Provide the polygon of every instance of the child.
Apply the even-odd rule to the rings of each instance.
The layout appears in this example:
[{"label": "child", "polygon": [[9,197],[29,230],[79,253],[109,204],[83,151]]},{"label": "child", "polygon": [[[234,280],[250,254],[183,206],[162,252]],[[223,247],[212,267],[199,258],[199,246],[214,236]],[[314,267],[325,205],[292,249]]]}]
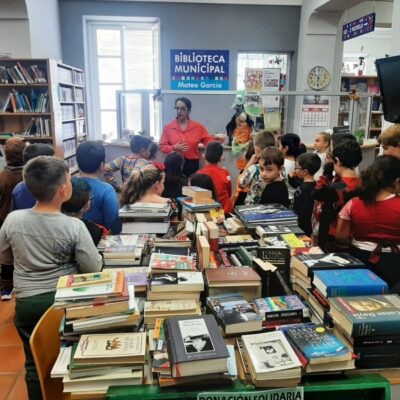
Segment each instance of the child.
[{"label": "child", "polygon": [[279,203],[286,207],[289,207],[288,189],[282,177],[282,168],[284,164],[284,155],[282,151],[274,147],[270,147],[263,150],[262,154],[259,161],[260,176],[266,185],[261,197],[260,204]]},{"label": "child", "polygon": [[[24,180],[16,185],[12,193],[12,209],[15,210],[28,209],[34,207],[36,201],[32,195],[29,191]],[[36,143],[28,145],[24,150],[23,155],[23,161],[25,165],[32,159],[40,155],[45,156],[54,156],[54,149],[50,145],[42,143]]]},{"label": "child", "polygon": [[180,153],[176,152],[170,152],[165,159],[164,163],[165,167],[165,177],[164,190],[162,194],[163,197],[168,198],[175,199],[182,196],[182,187],[188,184],[187,178],[182,173],[184,162],[184,157]]},{"label": "child", "polygon": [[31,333],[44,312],[53,304],[58,278],[63,275],[81,272],[96,272],[102,269],[102,260],[84,224],[77,219],[66,216],[60,212],[62,204],[70,198],[72,190],[68,168],[63,160],[45,156],[40,156],[28,162],[24,169],[23,175],[26,185],[37,201],[33,209],[15,211],[9,214],[0,231],[0,265],[14,265],[14,282],[16,298],[15,313],[15,325],[23,343],[26,360],[25,366],[26,372],[25,378],[30,399],[41,399],[41,389],[29,343]]},{"label": "child", "polygon": [[197,186],[211,191],[212,195],[212,199],[217,202],[219,202],[219,199],[212,180],[208,175],[196,173],[197,174],[192,174],[190,178],[190,186]]},{"label": "child", "polygon": [[165,169],[165,165],[162,162],[156,161],[157,155],[159,150],[159,146],[157,144],[153,142],[150,147],[148,161],[162,171],[166,170]]},{"label": "child", "polygon": [[[151,138],[139,135],[134,135],[130,141],[130,147],[132,154],[124,156],[121,156],[104,166],[104,176],[106,181],[113,186],[116,191],[122,190],[123,185],[129,178],[132,172],[152,163],[148,161],[152,142]],[[122,185],[118,184],[113,175],[114,171],[120,171],[122,180]]]},{"label": "child", "polygon": [[336,238],[344,243],[351,244],[350,253],[362,261],[387,283],[393,293],[400,293],[400,276],[398,269],[400,262],[400,195],[400,159],[394,156],[385,155],[376,159],[374,164],[361,173],[361,183],[358,193],[359,197],[355,197],[346,204],[340,212],[336,234]]},{"label": "child", "polygon": [[115,235],[121,233],[122,227],[118,214],[119,208],[119,203],[115,192],[111,185],[100,180],[99,177],[101,175],[105,159],[105,153],[104,146],[99,142],[89,140],[79,144],[76,151],[76,156],[77,162],[80,172],[80,177],[87,181],[90,186],[93,197],[90,208],[83,216],[84,220],[90,221],[105,227]]},{"label": "child", "polygon": [[389,155],[396,156],[394,157],[400,158],[400,124],[396,124],[391,126],[382,133],[380,137],[381,146],[383,147],[384,154]]},{"label": "child", "polygon": [[164,190],[164,186],[165,174],[157,168],[155,166],[149,165],[137,171],[134,171],[125,186],[122,195],[122,204],[133,204],[138,202],[164,204],[170,202],[170,199],[161,196]]},{"label": "child", "polygon": [[323,172],[323,167],[325,164],[326,157],[330,147],[331,143],[331,136],[329,133],[325,132],[322,132],[318,133],[315,139],[314,144],[315,153],[319,156],[321,160],[321,164],[320,169],[315,173],[314,177],[317,181]]},{"label": "child", "polygon": [[12,191],[18,183],[22,181],[23,157],[23,153],[25,146],[23,139],[17,137],[13,137],[6,140],[4,147],[5,158],[7,164],[1,172],[0,170],[0,228],[8,214],[12,209]]},{"label": "child", "polygon": [[[338,250],[335,238],[337,216],[340,210],[347,201],[355,196],[355,190],[359,183],[359,179],[356,173],[355,169],[362,160],[362,154],[360,145],[355,140],[343,139],[333,149],[332,156],[334,161],[330,164],[325,164],[324,170],[324,174],[317,183],[313,192],[313,199],[322,202],[321,210],[315,210],[313,217],[319,224],[317,243],[325,252],[332,252]],[[334,179],[330,182],[332,171],[332,165],[336,175]]]},{"label": "child", "polygon": [[304,153],[299,156],[296,161],[296,165],[295,169],[296,177],[302,181],[300,185],[296,190],[294,194],[293,210],[298,216],[298,226],[304,231],[307,236],[311,237],[312,229],[311,219],[314,206],[314,201],[312,198],[312,193],[315,187],[315,183],[314,176],[320,168],[321,164],[321,158],[315,153]]},{"label": "child", "polygon": [[100,226],[92,222],[83,220],[83,216],[90,207],[91,205],[91,190],[89,184],[84,179],[76,177],[71,178],[72,190],[72,195],[70,199],[62,205],[62,212],[67,215],[78,218],[84,223],[90,234],[94,243],[96,247],[103,236],[106,232],[106,228]]},{"label": "child", "polygon": [[249,188],[249,190],[245,200],[245,204],[259,204],[261,196],[266,184],[266,182],[261,179],[258,162],[262,152],[265,148],[275,146],[275,137],[273,133],[268,131],[263,131],[256,134],[253,139],[254,149],[254,155],[251,157],[242,173],[238,178],[238,184],[241,189]]},{"label": "child", "polygon": [[[236,185],[236,189],[232,197],[232,201],[233,207],[244,204],[248,192],[248,188],[241,188],[239,185],[239,180],[237,180]],[[240,170],[239,177],[243,172],[245,167],[251,158],[254,154],[254,145],[253,141],[250,141],[244,156],[244,159],[239,159],[236,163],[237,168]]]},{"label": "child", "polygon": [[230,198],[231,194],[231,179],[228,171],[217,164],[221,162],[223,154],[223,146],[218,142],[214,141],[207,144],[205,151],[206,166],[198,171],[196,173],[207,175],[211,178],[218,198],[225,213],[230,213],[232,210],[232,203]]}]

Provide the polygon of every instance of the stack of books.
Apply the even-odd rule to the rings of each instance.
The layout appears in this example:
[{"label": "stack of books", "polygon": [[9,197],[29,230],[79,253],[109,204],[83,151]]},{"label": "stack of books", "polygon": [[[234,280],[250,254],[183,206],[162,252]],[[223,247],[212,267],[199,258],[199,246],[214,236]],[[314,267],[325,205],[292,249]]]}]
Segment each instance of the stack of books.
[{"label": "stack of books", "polygon": [[110,386],[135,385],[139,385],[143,383],[143,372],[146,356],[146,332],[139,333],[118,333],[82,335],[78,343],[73,346],[71,357],[68,369],[68,374],[63,377],[64,392],[86,394],[88,395],[104,393],[105,394]]},{"label": "stack of books", "polygon": [[328,299],[331,306],[331,313],[334,323],[336,331],[343,335],[343,337],[356,355],[356,364],[357,368],[396,368],[400,367],[400,299],[398,295],[372,295],[368,296],[339,297]]},{"label": "stack of books", "polygon": [[168,230],[170,226],[170,217],[172,213],[172,209],[169,203],[164,204],[146,203],[141,203],[140,202],[130,205],[126,205],[119,210],[119,217],[128,220],[123,225],[123,233],[154,233],[165,234]]},{"label": "stack of books", "polygon": [[105,267],[118,266],[133,266],[141,264],[142,256],[147,247],[148,235],[144,234],[139,235],[135,234],[128,234],[124,235],[109,235],[102,239],[98,245],[98,249],[103,255]]},{"label": "stack of books", "polygon": [[229,335],[260,331],[262,330],[262,322],[261,318],[250,303],[246,300],[238,293],[229,293],[208,297],[207,300],[207,308],[213,313],[221,327],[223,328],[225,335]]},{"label": "stack of books", "polygon": [[340,371],[355,368],[353,354],[350,348],[332,332],[327,330],[323,325],[308,324],[304,324],[291,327],[289,326],[282,329],[295,351],[304,368],[307,373],[318,373],[330,371]]},{"label": "stack of books", "polygon": [[198,301],[200,297],[200,293],[204,290],[204,282],[202,273],[198,271],[180,271],[176,272],[152,273],[149,283],[149,287],[147,295],[147,300],[180,300],[193,299]]},{"label": "stack of books", "polygon": [[263,205],[247,205],[235,207],[235,213],[248,229],[253,229],[260,225],[275,225],[279,224],[287,226],[297,226],[297,216],[294,212],[279,204],[267,204]]},{"label": "stack of books", "polygon": [[248,367],[253,384],[257,387],[293,387],[299,384],[301,377],[301,364],[294,351],[281,331],[271,332],[242,336],[243,351],[242,358]]}]

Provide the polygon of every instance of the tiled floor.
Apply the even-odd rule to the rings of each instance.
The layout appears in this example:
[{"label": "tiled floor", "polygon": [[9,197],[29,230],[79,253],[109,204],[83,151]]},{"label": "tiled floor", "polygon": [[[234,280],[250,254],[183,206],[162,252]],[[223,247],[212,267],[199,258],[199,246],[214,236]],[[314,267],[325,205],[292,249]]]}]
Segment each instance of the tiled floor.
[{"label": "tiled floor", "polygon": [[0,301],[0,400],[28,400],[27,393],[24,377],[24,356],[23,347],[13,322],[14,314],[15,300],[9,301]]}]

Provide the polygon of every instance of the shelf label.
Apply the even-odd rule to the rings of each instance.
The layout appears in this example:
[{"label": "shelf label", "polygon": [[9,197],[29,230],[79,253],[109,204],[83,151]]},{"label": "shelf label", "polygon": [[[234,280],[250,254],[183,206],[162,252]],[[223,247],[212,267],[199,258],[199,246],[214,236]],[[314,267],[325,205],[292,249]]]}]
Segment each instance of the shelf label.
[{"label": "shelf label", "polygon": [[366,34],[375,30],[375,13],[371,13],[367,15],[347,23],[343,25],[342,30],[342,41],[344,41]]},{"label": "shelf label", "polygon": [[202,392],[197,395],[197,400],[304,400],[304,392],[303,387],[297,387],[295,388],[288,388],[276,390],[270,390],[250,392]]}]

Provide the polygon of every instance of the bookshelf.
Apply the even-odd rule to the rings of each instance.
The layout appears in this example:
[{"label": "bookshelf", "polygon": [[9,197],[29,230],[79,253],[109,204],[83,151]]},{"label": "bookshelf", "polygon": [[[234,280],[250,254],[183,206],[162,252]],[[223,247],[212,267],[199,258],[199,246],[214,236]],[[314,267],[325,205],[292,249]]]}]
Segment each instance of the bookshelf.
[{"label": "bookshelf", "polygon": [[54,148],[57,156],[65,159],[71,173],[77,173],[77,167],[75,153],[77,145],[82,141],[87,139],[86,122],[86,102],[84,82],[84,72],[77,68],[49,59],[0,59],[0,144],[4,142],[9,135],[17,135],[24,138],[28,142],[41,142],[51,144]]},{"label": "bookshelf", "polygon": [[[378,138],[381,133],[383,116],[382,105],[382,99],[380,95],[378,80],[378,76],[367,75],[363,76],[349,75],[342,75],[341,80],[341,91],[350,92],[354,89],[361,93],[369,93],[373,95],[372,102],[372,108],[370,120],[369,138]],[[338,117],[338,125],[342,126],[350,124],[350,101],[348,97],[340,97],[340,101]]]}]

